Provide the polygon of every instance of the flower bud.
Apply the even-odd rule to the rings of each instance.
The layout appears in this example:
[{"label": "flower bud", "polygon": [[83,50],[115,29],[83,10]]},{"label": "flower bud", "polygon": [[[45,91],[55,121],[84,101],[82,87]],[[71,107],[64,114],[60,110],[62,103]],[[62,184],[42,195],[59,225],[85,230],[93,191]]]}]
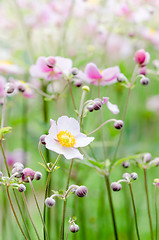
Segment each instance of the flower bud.
[{"label": "flower bud", "polygon": [[119,82],[123,82],[127,81],[127,80],[126,76],[122,73],[120,73],[117,77],[117,81]]},{"label": "flower bud", "polygon": [[3,176],[3,174],[0,170],[0,178],[4,177]]},{"label": "flower bud", "polygon": [[26,88],[26,87],[25,83],[21,82],[18,84],[18,90],[21,92],[25,92]]},{"label": "flower bud", "polygon": [[111,185],[112,190],[115,191],[120,191],[122,189],[122,185],[120,183],[116,182],[112,182]]},{"label": "flower bud", "polygon": [[118,120],[114,123],[114,127],[117,129],[121,129],[124,125],[124,122],[122,120]]},{"label": "flower bud", "polygon": [[78,73],[78,69],[77,68],[73,68],[71,72],[72,72],[72,75],[77,75]]},{"label": "flower bud", "polygon": [[123,178],[127,180],[128,179],[131,177],[129,173],[124,173],[122,176]]},{"label": "flower bud", "polygon": [[147,69],[144,65],[144,67],[140,67],[139,70],[139,74],[146,75],[147,73]]},{"label": "flower bud", "polygon": [[25,182],[29,182],[28,177],[30,177],[31,181],[34,179],[35,171],[33,171],[33,170],[29,168],[25,168],[23,171],[22,181],[23,180]]},{"label": "flower bud", "polygon": [[15,85],[12,83],[7,83],[6,86],[6,90],[7,94],[9,94],[13,93],[15,89]]},{"label": "flower bud", "polygon": [[47,135],[41,135],[40,140],[40,142],[44,145],[46,145],[45,138]]},{"label": "flower bud", "polygon": [[144,77],[140,79],[140,83],[143,85],[148,85],[150,81],[150,79],[146,77]]},{"label": "flower bud", "polygon": [[89,105],[87,108],[89,112],[93,112],[94,108],[94,105]]},{"label": "flower bud", "polygon": [[153,164],[156,164],[154,165],[159,166],[159,158],[157,157],[153,160]]},{"label": "flower bud", "polygon": [[122,161],[122,165],[124,168],[128,168],[130,165],[130,163],[128,161],[124,161],[123,163]]},{"label": "flower bud", "polygon": [[133,180],[136,180],[138,178],[138,174],[136,172],[132,172],[134,173],[130,173],[132,174],[130,175]]},{"label": "flower bud", "polygon": [[18,188],[19,193],[20,192],[24,192],[26,189],[25,185],[24,184],[20,184]]},{"label": "flower bud", "polygon": [[14,167],[12,170],[12,175],[13,173],[14,177],[19,178],[23,176],[23,170],[24,168],[20,166],[16,166],[18,167]]},{"label": "flower bud", "polygon": [[146,51],[143,49],[139,49],[141,50],[136,51],[134,58],[135,63],[141,65],[139,66],[143,66],[147,65],[150,59],[150,56],[148,52],[144,52]]},{"label": "flower bud", "polygon": [[19,167],[24,168],[24,165],[23,164],[19,162],[15,162],[13,166],[13,168]]},{"label": "flower bud", "polygon": [[75,194],[79,197],[85,197],[86,196],[88,191],[86,187],[87,186],[80,186],[76,189]]},{"label": "flower bud", "polygon": [[74,80],[74,85],[77,87],[81,87],[82,85],[82,80],[78,79]]},{"label": "flower bud", "polygon": [[150,162],[152,158],[152,155],[149,153],[148,153],[144,154],[144,156],[142,158],[144,163]]},{"label": "flower bud", "polygon": [[91,91],[89,90],[91,89],[87,86],[84,86],[81,88],[87,92]]},{"label": "flower bud", "polygon": [[56,201],[52,198],[48,198],[50,197],[46,198],[45,203],[47,207],[51,207],[55,205]]},{"label": "flower bud", "polygon": [[34,179],[36,180],[40,180],[42,177],[42,173],[37,171],[36,173],[35,171]]},{"label": "flower bud", "polygon": [[102,100],[100,98],[96,98],[95,100],[94,98],[94,102],[93,106],[94,110],[99,110],[102,106]]},{"label": "flower bud", "polygon": [[49,68],[53,68],[56,62],[56,59],[53,57],[48,57],[46,61],[46,63]]},{"label": "flower bud", "polygon": [[73,233],[75,233],[79,231],[79,226],[76,224],[72,224],[70,227],[70,231]]}]

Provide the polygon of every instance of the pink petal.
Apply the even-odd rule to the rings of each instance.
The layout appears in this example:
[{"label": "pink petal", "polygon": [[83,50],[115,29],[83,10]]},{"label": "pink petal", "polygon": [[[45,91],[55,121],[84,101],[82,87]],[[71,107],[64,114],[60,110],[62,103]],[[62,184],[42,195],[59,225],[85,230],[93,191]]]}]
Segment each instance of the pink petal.
[{"label": "pink petal", "polygon": [[91,79],[95,79],[98,80],[102,78],[102,76],[99,71],[97,67],[94,63],[90,63],[86,65],[85,69],[85,73],[87,77]]},{"label": "pink petal", "polygon": [[107,103],[107,105],[108,109],[114,114],[118,114],[120,112],[117,105],[115,105],[111,103],[110,102],[109,100]]},{"label": "pink petal", "polygon": [[46,58],[44,57],[39,57],[36,63],[36,64],[39,69],[40,70],[45,73],[48,72],[54,71],[53,70],[53,69],[48,67],[46,63]]},{"label": "pink petal", "polygon": [[120,73],[120,70],[118,66],[114,66],[116,67],[106,68],[108,69],[103,70],[102,74],[102,78],[101,85],[106,86],[104,85],[109,85],[117,82],[117,78]]},{"label": "pink petal", "polygon": [[56,62],[56,68],[57,72],[61,72],[68,76],[70,74],[72,67],[73,63],[72,65],[72,60],[68,58],[65,58],[57,56],[56,58],[55,56]]},{"label": "pink petal", "polygon": [[91,143],[94,139],[94,137],[87,137],[85,134],[81,133],[77,136],[76,137],[76,145],[75,143],[74,147],[84,147]]}]

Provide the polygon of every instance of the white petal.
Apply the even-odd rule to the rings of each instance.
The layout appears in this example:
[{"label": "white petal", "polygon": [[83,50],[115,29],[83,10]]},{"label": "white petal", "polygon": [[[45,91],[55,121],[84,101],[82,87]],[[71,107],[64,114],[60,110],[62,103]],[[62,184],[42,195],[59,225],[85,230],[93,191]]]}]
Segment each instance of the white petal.
[{"label": "white petal", "polygon": [[70,74],[72,67],[72,60],[68,58],[65,58],[57,56],[56,58],[55,56],[56,62],[57,69],[58,67],[60,71],[61,71],[68,76]]},{"label": "white petal", "polygon": [[108,109],[114,114],[118,114],[120,112],[117,105],[110,103],[110,101],[108,101],[107,104]]},{"label": "white petal", "polygon": [[71,133],[71,134],[75,136],[79,134],[80,132],[80,126],[78,122],[78,121],[73,118],[70,118],[66,116],[64,116],[60,117],[57,121],[57,126],[58,132],[61,131],[66,131],[66,130]]},{"label": "white petal", "polygon": [[51,127],[49,130],[49,135],[50,135],[54,138],[56,139],[57,137],[57,129],[56,122],[54,120],[50,119]]},{"label": "white petal", "polygon": [[74,158],[83,159],[83,155],[80,153],[78,149],[74,148],[70,148],[64,147],[64,153],[63,154],[66,159],[73,159]]},{"label": "white petal", "polygon": [[76,145],[75,143],[74,147],[84,147],[91,143],[94,139],[94,137],[88,137],[84,134],[80,133],[77,137],[76,135]]},{"label": "white petal", "polygon": [[64,147],[50,135],[48,135],[45,137],[46,147],[46,148],[59,154],[64,154]]}]

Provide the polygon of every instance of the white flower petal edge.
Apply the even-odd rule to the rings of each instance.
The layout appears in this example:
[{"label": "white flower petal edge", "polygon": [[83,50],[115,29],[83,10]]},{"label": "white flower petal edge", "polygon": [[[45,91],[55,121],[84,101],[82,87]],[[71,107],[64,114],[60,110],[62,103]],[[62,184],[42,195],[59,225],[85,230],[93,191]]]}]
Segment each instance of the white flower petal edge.
[{"label": "white flower petal edge", "polygon": [[76,137],[76,142],[74,146],[75,147],[84,147],[91,143],[94,139],[94,137],[87,137],[85,134],[81,133],[77,136]]},{"label": "white flower petal edge", "polygon": [[110,101],[109,101],[106,103],[109,110],[114,114],[118,114],[120,112],[117,105],[110,103]]},{"label": "white flower petal edge", "polygon": [[78,121],[73,118],[70,118],[66,116],[64,116],[60,117],[57,121],[57,126],[58,132],[61,131],[68,131],[73,135],[75,136],[79,134],[80,132],[80,127]]}]

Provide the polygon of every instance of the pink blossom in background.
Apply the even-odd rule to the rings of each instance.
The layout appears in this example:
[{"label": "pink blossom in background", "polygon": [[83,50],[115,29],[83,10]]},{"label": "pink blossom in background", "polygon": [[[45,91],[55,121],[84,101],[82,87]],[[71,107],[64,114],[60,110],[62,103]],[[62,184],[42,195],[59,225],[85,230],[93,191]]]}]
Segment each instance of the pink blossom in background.
[{"label": "pink blossom in background", "polygon": [[103,86],[112,84],[117,82],[117,78],[120,73],[120,70],[118,66],[108,68],[101,71],[100,71],[94,63],[88,63],[85,68],[84,72],[83,74],[80,70],[78,76],[81,80],[82,80],[86,82],[94,85],[98,85],[99,84]]},{"label": "pink blossom in background", "polygon": [[9,61],[4,60],[0,60],[0,72],[8,74],[15,74],[17,75],[24,74],[24,69],[23,69],[17,65],[16,65]]},{"label": "pink blossom in background", "polygon": [[5,78],[2,76],[0,76],[0,97],[3,97],[4,95],[4,91],[6,82],[6,78]]},{"label": "pink blossom in background", "polygon": [[23,149],[16,149],[12,152],[8,152],[6,155],[6,157],[7,163],[9,167],[13,167],[13,165],[17,162],[21,162],[19,163],[25,164],[24,160],[25,158],[25,154],[26,154]]}]

